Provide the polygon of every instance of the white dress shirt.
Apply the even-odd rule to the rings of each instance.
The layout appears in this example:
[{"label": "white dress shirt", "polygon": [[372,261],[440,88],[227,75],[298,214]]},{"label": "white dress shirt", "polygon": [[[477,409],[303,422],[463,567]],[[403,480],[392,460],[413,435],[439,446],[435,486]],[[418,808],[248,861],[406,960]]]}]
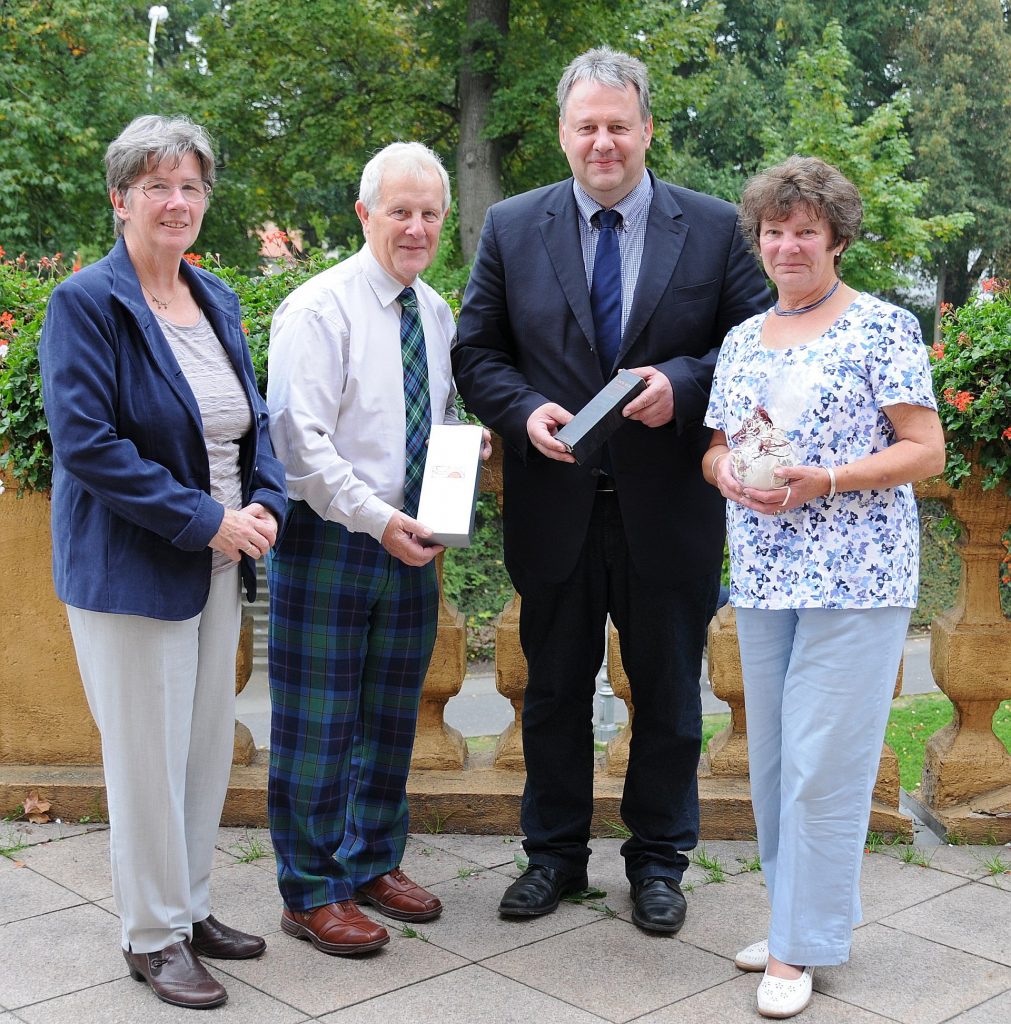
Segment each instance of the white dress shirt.
[{"label": "white dress shirt", "polygon": [[[321,517],[380,540],[392,514],[403,506],[406,465],[406,434],[400,330],[401,307],[397,299],[404,286],[384,271],[366,244],[359,252],[300,286],[283,301],[273,317],[269,350],[268,401],[271,437],[276,455],[285,465],[289,497],[306,502]],[[450,306],[430,287],[418,279],[413,282],[425,336],[433,425],[457,421],[450,355],[455,326]]]}]

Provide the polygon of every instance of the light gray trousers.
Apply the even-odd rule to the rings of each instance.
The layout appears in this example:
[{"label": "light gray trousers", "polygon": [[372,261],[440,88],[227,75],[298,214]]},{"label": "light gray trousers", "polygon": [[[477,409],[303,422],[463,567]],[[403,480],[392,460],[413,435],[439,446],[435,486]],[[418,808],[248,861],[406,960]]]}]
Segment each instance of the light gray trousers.
[{"label": "light gray trousers", "polygon": [[785,963],[807,966],[836,965],[848,960],[853,928],[861,919],[859,880],[871,802],[884,734],[911,610],[906,608],[765,610],[737,608],[736,615],[744,679],[752,797],[758,833],[759,849],[771,907],[768,941],[771,954]]},{"label": "light gray trousers", "polygon": [[209,915],[209,880],[217,831],[229,777],[234,735],[235,663],[241,614],[237,566],[212,577],[208,602],[199,615],[181,622],[68,608],[68,616],[89,706],[100,730],[110,823],[110,851],[114,894],[121,922],[123,947],[140,953],[157,951],[192,935],[192,924]]}]

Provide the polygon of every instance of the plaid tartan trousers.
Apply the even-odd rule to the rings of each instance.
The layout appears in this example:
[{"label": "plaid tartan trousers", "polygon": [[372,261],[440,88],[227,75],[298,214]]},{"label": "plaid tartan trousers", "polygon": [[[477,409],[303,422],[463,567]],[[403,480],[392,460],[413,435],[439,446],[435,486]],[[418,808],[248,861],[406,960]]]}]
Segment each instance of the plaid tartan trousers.
[{"label": "plaid tartan trousers", "polygon": [[422,686],[434,645],[438,611],[436,566],[409,567],[392,556],[370,536],[321,519],[303,502],[291,502],[283,534],[268,562],[270,613],[268,657],[272,714],[268,790],[269,825],[277,857],[279,890],[290,910],[305,910],[352,898],[358,887],[401,864],[408,828],[406,788]]}]

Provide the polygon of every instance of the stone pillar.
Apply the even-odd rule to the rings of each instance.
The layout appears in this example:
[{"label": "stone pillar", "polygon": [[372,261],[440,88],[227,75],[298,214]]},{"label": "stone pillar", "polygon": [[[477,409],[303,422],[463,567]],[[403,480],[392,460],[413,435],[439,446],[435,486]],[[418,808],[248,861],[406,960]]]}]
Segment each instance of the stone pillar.
[{"label": "stone pillar", "polygon": [[501,734],[495,748],[493,762],[496,769],[525,772],[522,738],[522,712],[527,680],[527,666],[520,643],[519,634],[519,618],[521,599],[517,593],[495,620],[496,630],[495,656],[496,688],[512,705],[514,712],[514,719]]},{"label": "stone pillar", "polygon": [[708,674],[713,693],[731,707],[731,722],[713,737],[709,745],[708,764],[711,775],[719,777],[748,777],[748,758],[743,680],[734,611],[730,605],[725,605],[717,611],[708,628],[707,654]]},{"label": "stone pillar", "polygon": [[[252,674],[253,662],[253,638],[254,620],[250,611],[245,606],[242,610],[242,616],[239,641],[236,658],[235,693],[240,694],[247,684]],[[252,735],[247,726],[237,720],[235,722],[232,765],[250,766],[255,756],[256,748]]]},{"label": "stone pillar", "polygon": [[633,727],[634,707],[631,701],[630,681],[622,665],[619,634],[615,626],[608,620],[607,666],[609,682],[614,693],[626,706],[628,719],[623,728],[607,743],[606,762],[606,775],[624,778],[628,768],[629,748]]},{"label": "stone pillar", "polygon": [[1004,486],[982,490],[979,468],[974,462],[972,475],[956,490],[934,479],[916,489],[921,496],[941,499],[964,526],[959,544],[962,561],[961,580],[955,607],[934,618],[931,630],[931,667],[936,683],[954,704],[953,721],[932,736],[926,748],[920,795],[928,808],[947,829],[970,839],[995,838],[1002,843],[1011,840],[1011,756],[993,732],[992,718],[1000,702],[1011,697],[1011,623],[1003,615],[1000,604],[998,568],[1004,553],[1001,537],[1011,523],[1011,498]]},{"label": "stone pillar", "polygon": [[432,769],[455,770],[463,767],[467,758],[467,744],[461,733],[444,721],[445,706],[451,698],[460,692],[466,672],[466,628],[463,614],[446,599],[443,587],[443,553],[436,557],[439,588],[439,612],[436,642],[431,662],[424,683],[421,697],[417,730],[411,764],[412,770]]}]

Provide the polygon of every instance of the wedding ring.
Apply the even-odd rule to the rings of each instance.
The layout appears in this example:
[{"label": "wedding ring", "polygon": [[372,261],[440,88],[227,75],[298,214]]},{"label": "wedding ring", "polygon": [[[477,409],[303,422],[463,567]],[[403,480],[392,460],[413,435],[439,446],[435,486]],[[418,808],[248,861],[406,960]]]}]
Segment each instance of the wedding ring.
[{"label": "wedding ring", "polygon": [[789,501],[792,493],[791,488],[788,484],[786,490],[787,492],[783,502],[781,503],[780,507],[785,507]]}]

